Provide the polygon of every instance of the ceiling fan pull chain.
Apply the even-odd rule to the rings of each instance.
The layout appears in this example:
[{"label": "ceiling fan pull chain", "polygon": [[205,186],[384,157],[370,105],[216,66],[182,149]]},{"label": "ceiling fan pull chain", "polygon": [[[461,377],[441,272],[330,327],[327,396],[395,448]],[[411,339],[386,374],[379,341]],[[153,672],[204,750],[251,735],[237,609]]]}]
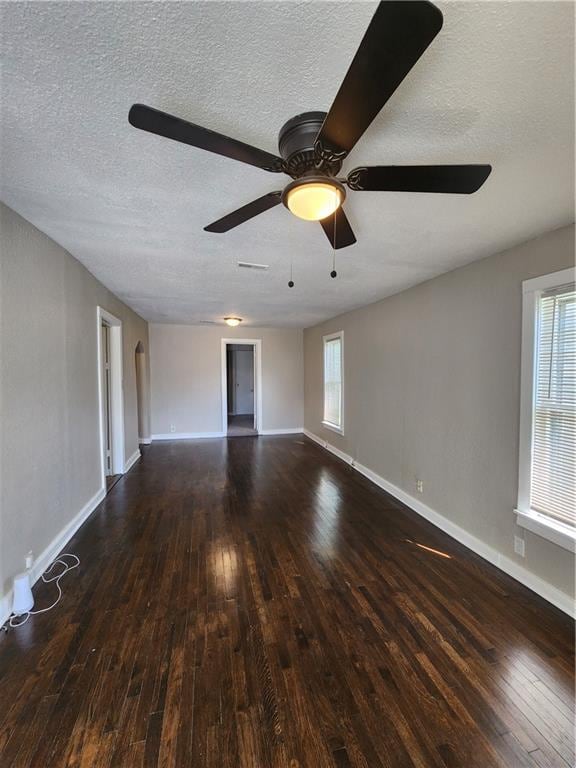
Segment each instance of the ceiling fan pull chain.
[{"label": "ceiling fan pull chain", "polygon": [[332,243],[333,251],[333,257],[332,270],[330,274],[331,278],[336,278],[337,274],[335,266],[336,248],[336,210],[334,213],[334,218],[333,239]]},{"label": "ceiling fan pull chain", "polygon": [[288,283],[288,287],[291,288],[295,287],[294,286],[293,275],[293,258],[291,255],[290,260],[290,279]]}]

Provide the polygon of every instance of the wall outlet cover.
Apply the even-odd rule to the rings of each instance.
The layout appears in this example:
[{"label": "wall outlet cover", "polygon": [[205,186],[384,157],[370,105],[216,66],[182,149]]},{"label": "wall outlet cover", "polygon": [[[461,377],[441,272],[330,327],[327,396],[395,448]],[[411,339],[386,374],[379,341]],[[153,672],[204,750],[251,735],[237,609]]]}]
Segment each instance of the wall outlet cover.
[{"label": "wall outlet cover", "polygon": [[521,557],[525,557],[525,540],[515,534],[514,539],[514,552]]},{"label": "wall outlet cover", "polygon": [[423,481],[419,479],[417,479],[416,482],[416,489],[418,493],[423,493]]}]

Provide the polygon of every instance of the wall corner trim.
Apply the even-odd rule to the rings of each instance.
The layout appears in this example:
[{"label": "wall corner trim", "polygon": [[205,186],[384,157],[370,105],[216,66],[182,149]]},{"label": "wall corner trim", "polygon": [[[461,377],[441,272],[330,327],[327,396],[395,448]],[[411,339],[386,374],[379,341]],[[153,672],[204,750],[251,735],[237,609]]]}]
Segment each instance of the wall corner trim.
[{"label": "wall corner trim", "polygon": [[350,456],[305,428],[303,433],[310,439],[342,460],[368,479],[418,514],[474,552],[571,617],[576,619],[576,608],[574,600],[568,595],[529,571],[444,516],[365,466],[357,462]]},{"label": "wall corner trim", "polygon": [[[30,578],[32,585],[36,583],[49,565],[57,556],[105,497],[106,493],[105,488],[101,488],[61,530],[35,561],[30,572]],[[0,599],[0,627],[4,624],[10,616],[12,604],[12,589]]]},{"label": "wall corner trim", "polygon": [[125,464],[124,469],[124,473],[127,473],[135,463],[141,456],[141,452],[138,448],[128,459]]}]

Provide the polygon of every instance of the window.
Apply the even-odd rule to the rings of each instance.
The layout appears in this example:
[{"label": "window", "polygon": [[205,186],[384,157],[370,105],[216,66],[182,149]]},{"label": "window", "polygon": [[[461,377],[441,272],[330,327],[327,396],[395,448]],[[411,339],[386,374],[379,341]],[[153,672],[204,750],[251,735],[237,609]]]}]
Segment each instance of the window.
[{"label": "window", "polygon": [[327,427],[343,434],[343,332],[340,332],[323,337],[324,355],[324,407],[323,424]]},{"label": "window", "polygon": [[573,271],[571,269],[526,281],[523,286],[522,390],[521,397],[519,497],[517,523],[574,552],[576,540],[576,459],[576,296]]}]

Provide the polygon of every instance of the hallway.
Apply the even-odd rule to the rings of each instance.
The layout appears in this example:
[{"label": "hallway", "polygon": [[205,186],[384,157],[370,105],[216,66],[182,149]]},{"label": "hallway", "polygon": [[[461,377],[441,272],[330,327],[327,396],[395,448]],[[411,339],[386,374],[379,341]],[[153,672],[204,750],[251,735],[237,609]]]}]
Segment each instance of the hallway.
[{"label": "hallway", "polygon": [[[81,568],[64,578],[61,605],[0,637],[0,765],[5,766],[138,768],[145,766],[225,768],[322,768],[547,766],[571,766],[573,626],[567,617],[407,509],[343,463],[301,435],[240,440],[222,439],[153,443],[132,470],[120,480],[65,549],[81,557]],[[35,589],[37,608],[53,599],[50,585]]]},{"label": "hallway", "polygon": [[246,415],[228,415],[228,422],[227,437],[257,436],[257,432],[254,428],[254,414],[248,414]]}]

